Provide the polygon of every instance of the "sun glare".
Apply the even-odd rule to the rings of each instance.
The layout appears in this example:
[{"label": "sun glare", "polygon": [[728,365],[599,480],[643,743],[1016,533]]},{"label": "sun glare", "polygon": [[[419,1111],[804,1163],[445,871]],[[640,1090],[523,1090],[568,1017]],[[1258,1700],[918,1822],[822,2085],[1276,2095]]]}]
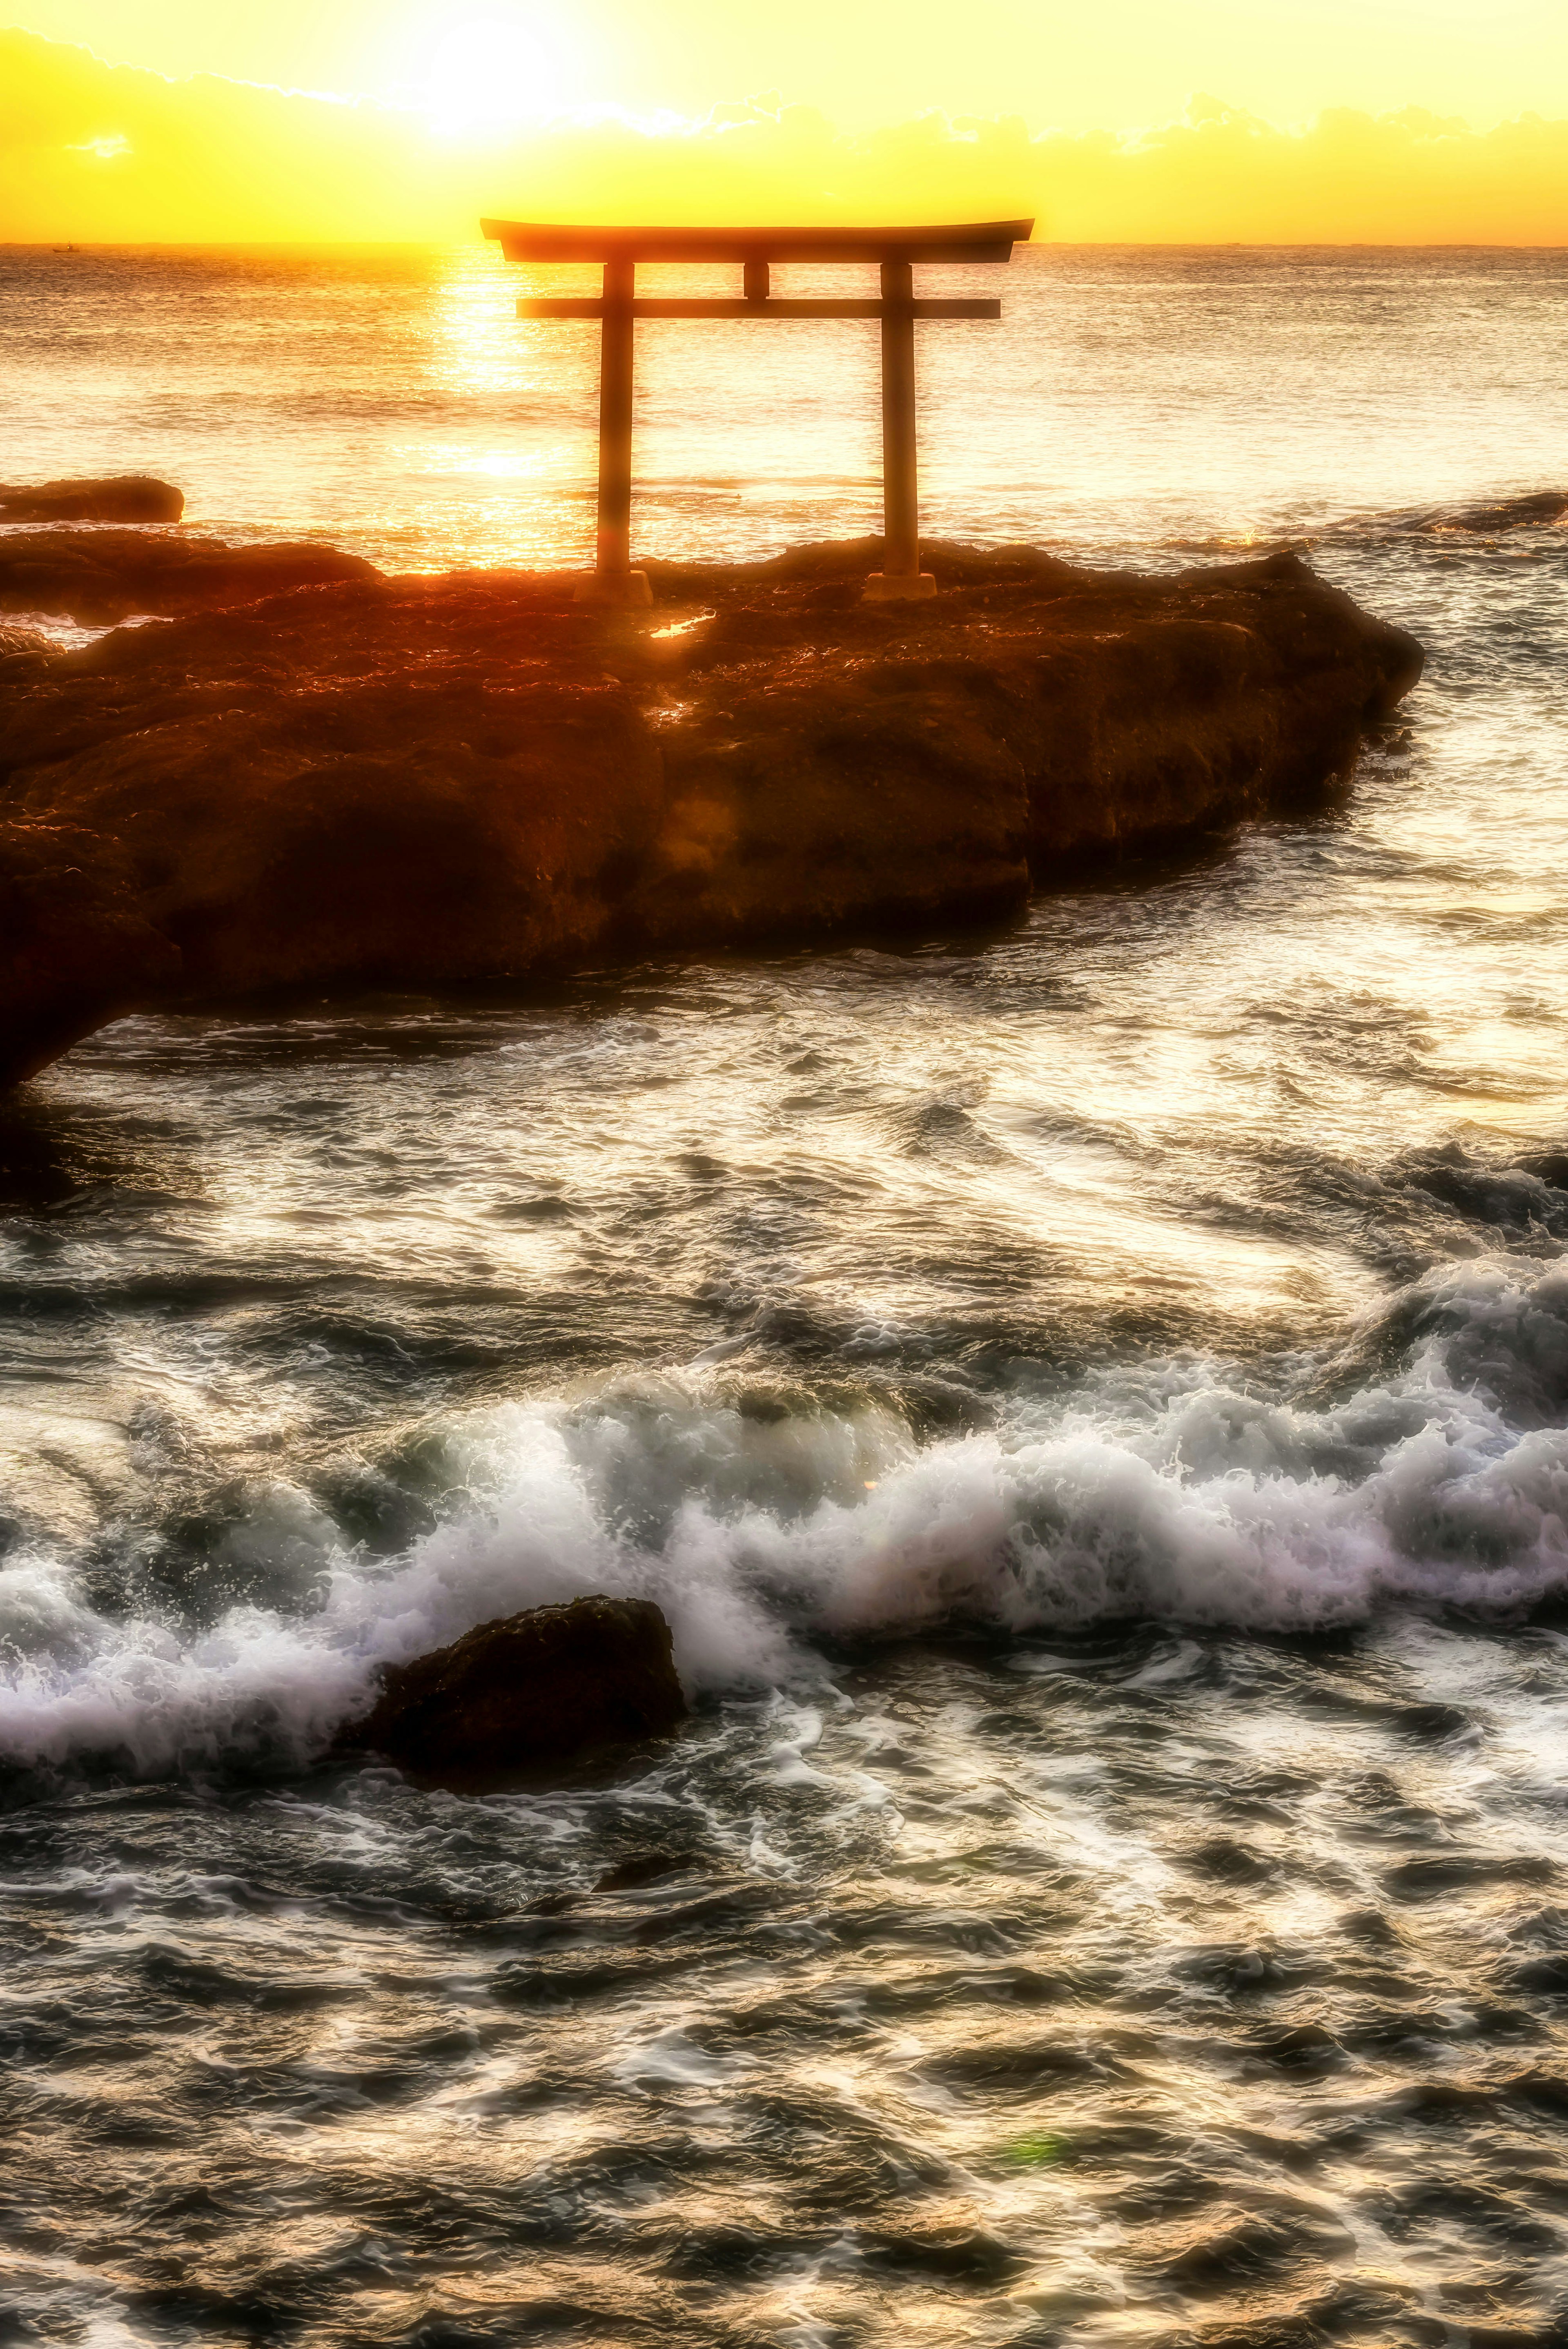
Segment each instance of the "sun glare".
[{"label": "sun glare", "polygon": [[513,17],[477,16],[445,28],[432,45],[423,78],[423,100],[436,125],[444,131],[463,132],[550,115],[561,109],[562,74],[558,47],[546,33]]}]

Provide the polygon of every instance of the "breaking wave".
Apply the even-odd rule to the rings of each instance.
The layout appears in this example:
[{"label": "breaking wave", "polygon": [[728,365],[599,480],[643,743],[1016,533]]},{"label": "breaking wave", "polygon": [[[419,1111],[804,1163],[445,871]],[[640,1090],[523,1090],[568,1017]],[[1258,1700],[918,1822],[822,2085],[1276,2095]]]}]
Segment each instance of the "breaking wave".
[{"label": "breaking wave", "polygon": [[1016,1402],[987,1430],[921,1444],[888,1406],[759,1405],[688,1375],[603,1387],[588,1399],[510,1403],[448,1423],[435,1443],[446,1494],[434,1528],[390,1558],[354,1545],[319,1498],[284,1483],[252,1491],[209,1565],[245,1595],[205,1622],[174,1609],[100,1614],[70,1559],[25,1554],[0,1571],[0,1750],[15,1764],[94,1760],[148,1773],[243,1760],[274,1766],[306,1762],[364,1702],[379,1664],[413,1656],[493,1616],[593,1591],[653,1597],[669,1615],[682,1673],[695,1693],[789,1683],[822,1671],[819,1643],[904,1635],[961,1618],[1015,1634],[1074,1631],[1130,1616],[1292,1633],[1351,1625],[1387,1609],[1460,1609],[1506,1618],[1568,1588],[1568,1267],[1498,1258],[1428,1278],[1357,1330],[1338,1360],[1295,1361],[1271,1394],[1223,1366],[1190,1358],[1100,1374],[1065,1401]]}]

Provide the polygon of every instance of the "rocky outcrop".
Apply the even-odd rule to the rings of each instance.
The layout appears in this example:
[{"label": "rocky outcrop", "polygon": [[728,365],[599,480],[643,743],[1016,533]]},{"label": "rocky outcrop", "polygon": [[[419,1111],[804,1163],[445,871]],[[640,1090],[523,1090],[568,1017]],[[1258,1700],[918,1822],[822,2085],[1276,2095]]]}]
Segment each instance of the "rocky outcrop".
[{"label": "rocky outcrop", "polygon": [[593,1597],[523,1612],[479,1626],[454,1643],[386,1672],[375,1709],[338,1739],[339,1753],[363,1752],[391,1760],[418,1784],[469,1793],[493,1791],[670,1733],[687,1710],[673,1660],[670,1630],[660,1609],[651,1602]]},{"label": "rocky outcrop", "polygon": [[[658,599],[652,613],[615,616],[576,604],[560,574],[485,574],[385,581],[360,563],[335,583],[110,635],[76,653],[24,648],[0,662],[0,813],[24,831],[68,828],[79,874],[92,874],[178,957],[136,999],[201,1002],[380,985],[427,988],[511,978],[584,960],[995,916],[1097,857],[1307,803],[1348,773],[1365,727],[1392,708],[1419,675],[1420,649],[1286,555],[1157,578],[1075,568],[1037,551],[926,550],[944,592],[924,604],[865,605],[859,592],[881,549],[867,543],[809,548],[756,566],[649,565]],[[11,1075],[40,1064],[27,1016],[10,1023]],[[266,575],[235,562],[225,595]],[[126,1008],[119,980],[104,989],[104,1019]]]},{"label": "rocky outcrop", "polygon": [[177,487],[150,476],[119,476],[100,479],[58,480],[30,486],[0,484],[0,521],[20,523],[102,523],[137,524],[176,524],[183,518],[184,496]]},{"label": "rocky outcrop", "polygon": [[65,617],[86,626],[108,626],[133,616],[170,616],[256,601],[294,588],[346,580],[371,581],[380,576],[367,562],[328,547],[293,543],[232,547],[222,542],[129,530],[58,531],[0,532],[0,610]]},{"label": "rocky outcrop", "polygon": [[0,822],[0,1081],[21,1081],[106,1022],[178,990],[181,976],[181,952],[140,912],[126,863],[108,843],[71,826]]}]

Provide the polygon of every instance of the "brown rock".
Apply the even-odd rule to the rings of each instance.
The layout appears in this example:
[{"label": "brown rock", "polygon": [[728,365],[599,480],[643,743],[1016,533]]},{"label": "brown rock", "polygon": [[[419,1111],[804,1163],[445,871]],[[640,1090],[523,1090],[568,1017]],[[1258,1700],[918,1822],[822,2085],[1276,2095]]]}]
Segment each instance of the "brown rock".
[{"label": "brown rock", "polygon": [[81,531],[31,531],[0,532],[0,610],[65,616],[85,626],[108,626],[132,616],[167,616],[251,603],[298,587],[345,580],[376,580],[379,575],[369,563],[332,548],[295,543],[230,548],[224,542],[123,530]]},{"label": "brown rock", "polygon": [[50,638],[40,631],[12,626],[0,625],[0,663],[15,663],[24,658],[36,660],[57,649]]},{"label": "brown rock", "polygon": [[99,840],[68,827],[0,822],[0,1088],[24,1081],[107,1022],[178,988],[181,976],[179,949],[150,923],[137,903],[125,867]]},{"label": "brown rock", "polygon": [[1346,776],[1367,723],[1389,711],[1419,678],[1423,653],[1414,638],[1371,617],[1290,554],[1159,577],[1078,569],[1035,550],[925,549],[945,594],[924,603],[873,607],[859,603],[860,579],[880,561],[880,541],[798,550],[747,574],[649,564],[659,589],[717,601],[717,616],[690,656],[696,693],[662,735],[670,809],[636,907],[651,936],[671,944],[714,933],[737,940],[870,918],[919,921],[994,907],[1053,880],[1083,857],[1147,846],[1304,803]]},{"label": "brown rock", "polygon": [[151,477],[120,476],[109,478],[55,481],[28,487],[0,484],[0,520],[19,523],[81,523],[171,524],[181,522],[185,505],[182,492],[172,485]]},{"label": "brown rock", "polygon": [[382,1754],[420,1784],[474,1793],[490,1791],[670,1733],[686,1713],[686,1702],[673,1661],[670,1631],[661,1610],[651,1602],[595,1597],[530,1610],[481,1625],[450,1645],[385,1672],[382,1692],[372,1712],[338,1739],[338,1749]]},{"label": "brown rock", "polygon": [[1419,675],[1420,649],[1287,556],[1158,578],[1076,569],[1036,551],[927,550],[946,593],[924,604],[862,605],[859,584],[879,551],[868,543],[799,550],[769,564],[649,567],[662,602],[634,619],[577,605],[562,575],[482,574],[387,581],[371,575],[110,635],[79,652],[0,659],[0,807],[23,825],[72,827],[179,959],[139,1000],[230,1001],[295,989],[452,986],[660,949],[688,950],[1005,913],[1083,861],[1309,802],[1348,773],[1365,727],[1391,708]]}]

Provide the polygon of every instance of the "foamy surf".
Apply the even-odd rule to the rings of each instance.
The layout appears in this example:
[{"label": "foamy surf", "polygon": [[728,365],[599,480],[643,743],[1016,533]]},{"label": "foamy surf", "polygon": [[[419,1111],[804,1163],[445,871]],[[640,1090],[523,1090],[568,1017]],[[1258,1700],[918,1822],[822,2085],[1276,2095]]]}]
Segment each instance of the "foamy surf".
[{"label": "foamy surf", "polygon": [[232,1764],[304,1764],[365,1702],[377,1671],[499,1615],[594,1591],[654,1598],[670,1619],[682,1676],[696,1696],[800,1682],[823,1671],[819,1642],[897,1638],[959,1619],[1024,1636],[1135,1618],[1288,1633],[1353,1625],[1390,1609],[1460,1609],[1506,1619],[1568,1588],[1568,1271],[1562,1262],[1493,1259],[1428,1278],[1352,1336],[1362,1358],[1404,1340],[1386,1373],[1316,1402],[1333,1362],[1295,1363],[1287,1392],[1266,1393],[1218,1365],[1184,1358],[1091,1379],[1066,1402],[1016,1404],[988,1431],[921,1444],[886,1407],[763,1415],[693,1374],[606,1385],[585,1399],[514,1402],[450,1420],[438,1433],[449,1499],[438,1526],[390,1561],[354,1546],[321,1504],[290,1484],[260,1488],[222,1547],[262,1590],[208,1623],[98,1613],[68,1557],[26,1554],[0,1572],[0,1749],[14,1764],[101,1762],[145,1775]]}]

